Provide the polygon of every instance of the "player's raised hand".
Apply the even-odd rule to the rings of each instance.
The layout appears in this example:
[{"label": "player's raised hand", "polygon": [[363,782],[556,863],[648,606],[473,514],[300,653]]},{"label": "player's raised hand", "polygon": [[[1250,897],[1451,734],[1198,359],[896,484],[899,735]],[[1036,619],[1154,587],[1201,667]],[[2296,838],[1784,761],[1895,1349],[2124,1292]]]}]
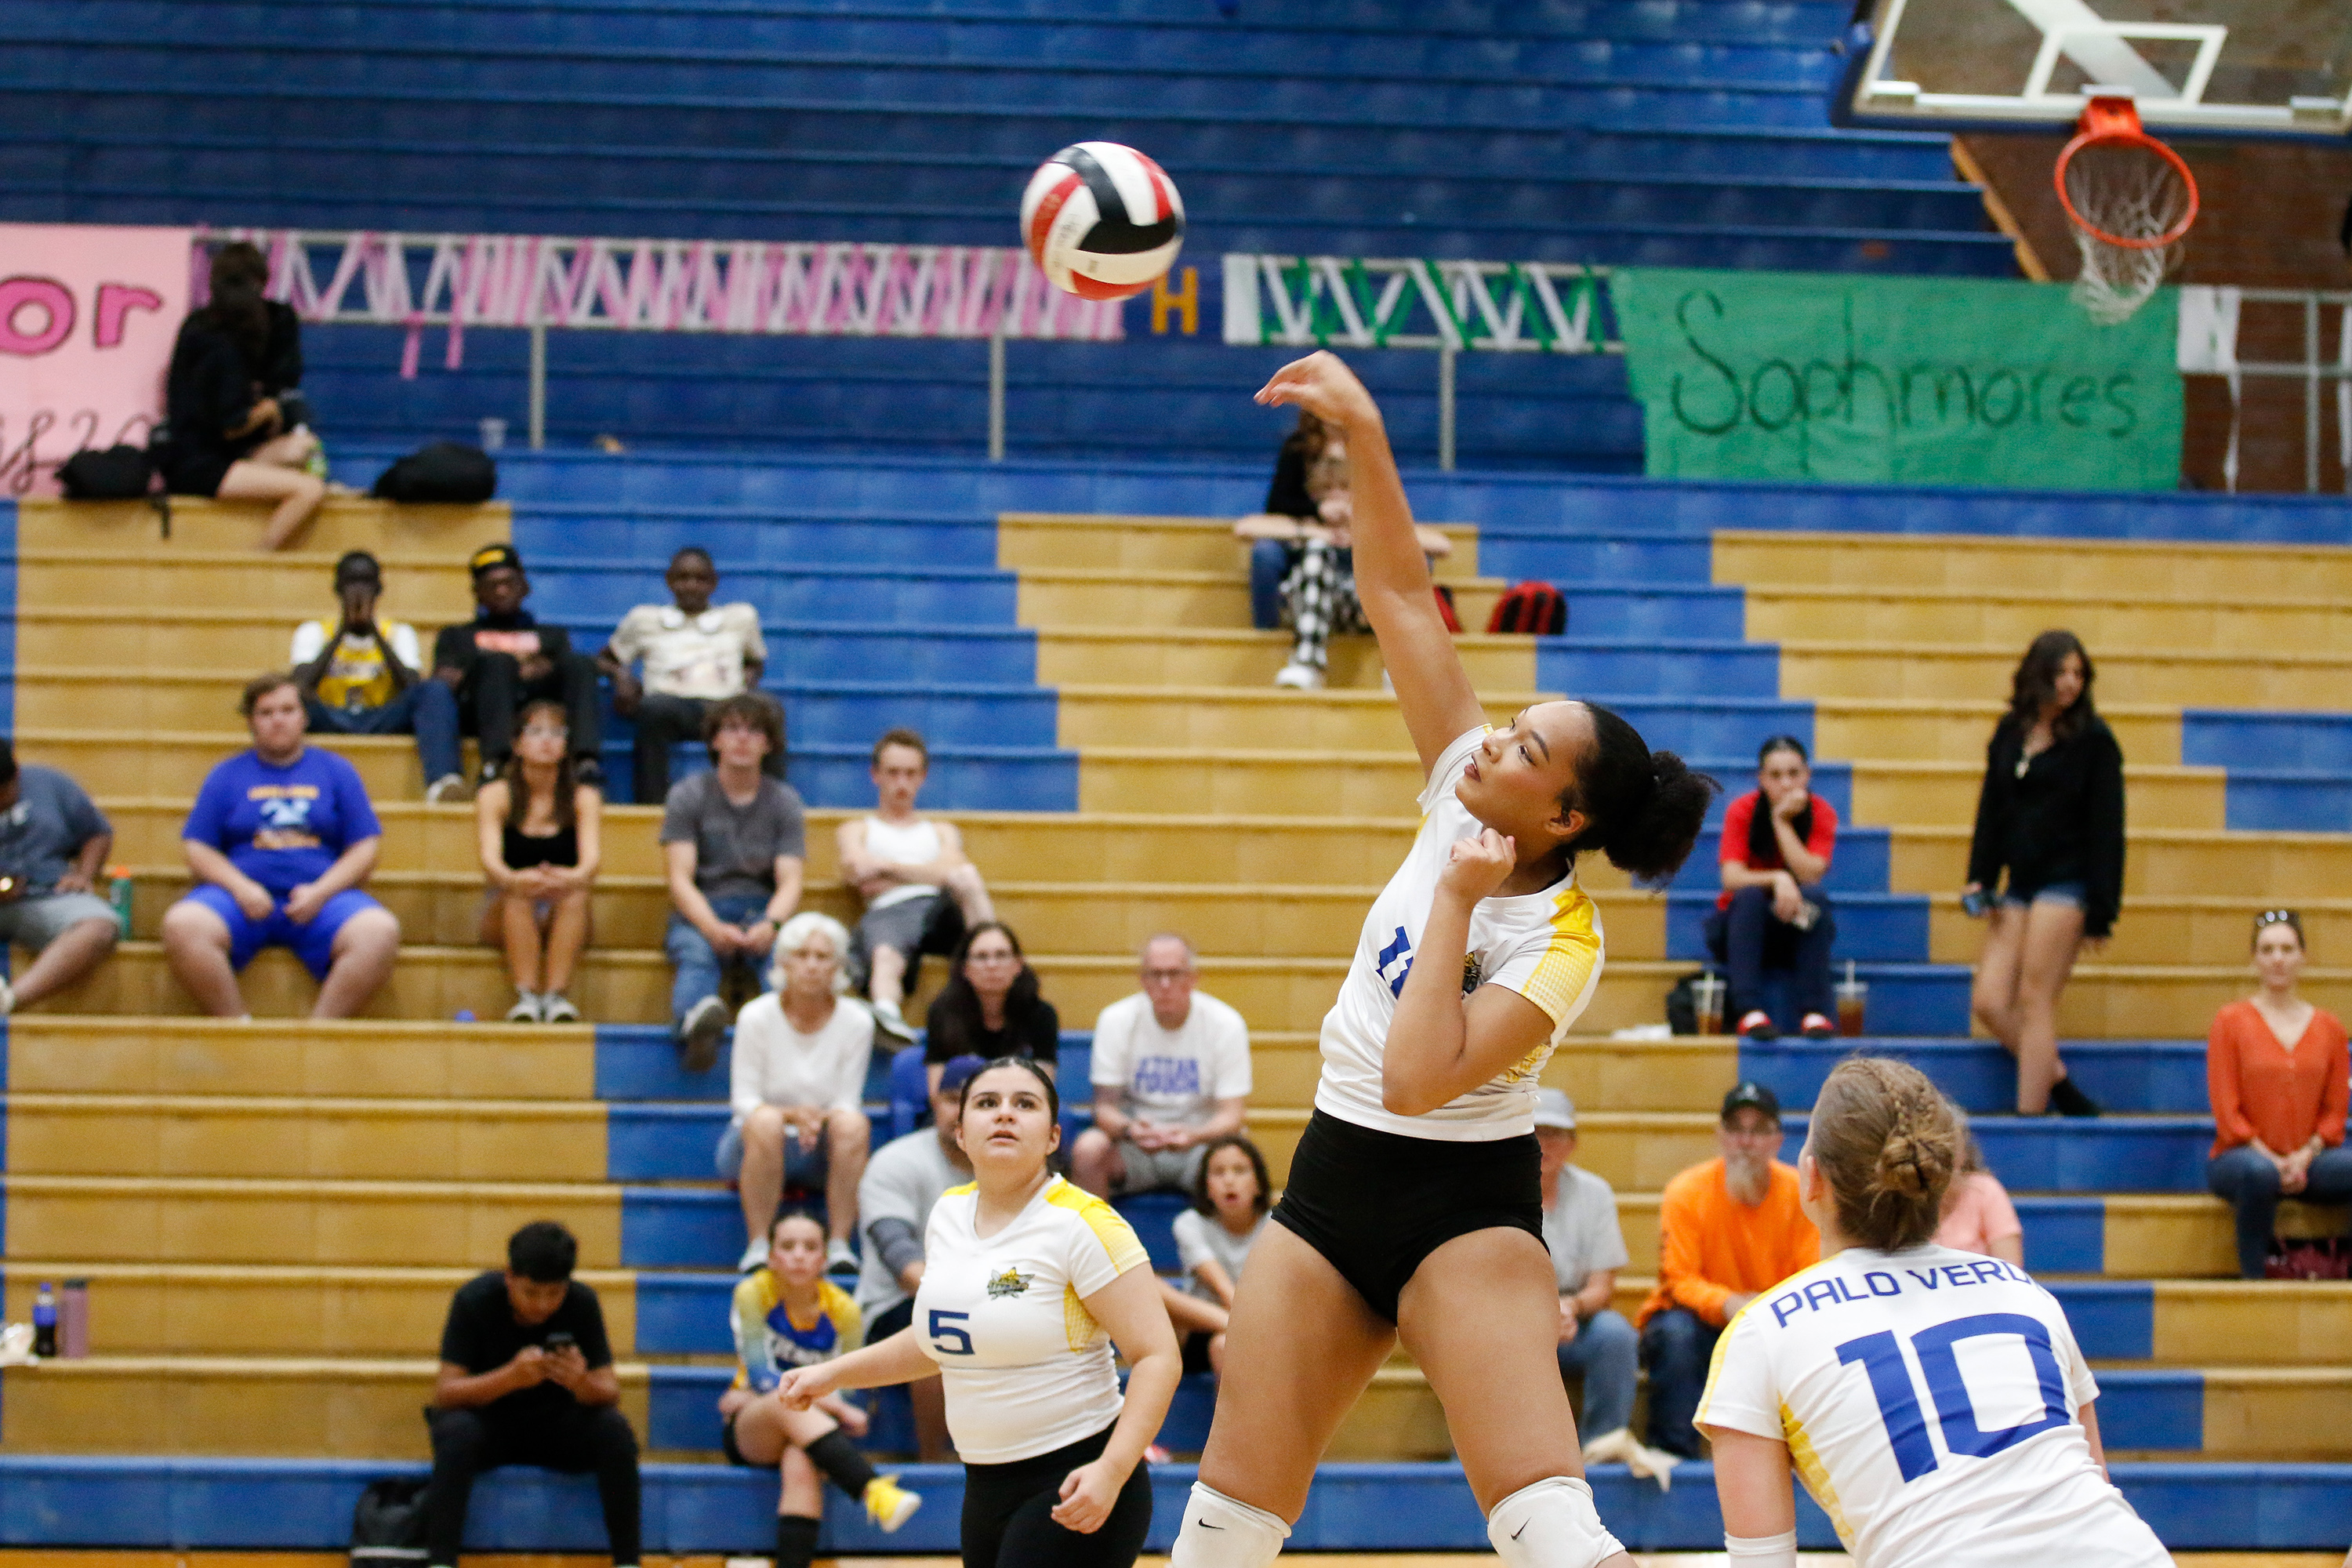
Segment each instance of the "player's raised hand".
[{"label": "player's raised hand", "polygon": [[1381,419],[1377,405],[1358,377],[1339,357],[1325,350],[1282,366],[1255,397],[1261,405],[1295,405],[1344,429],[1378,427]]},{"label": "player's raised hand", "polygon": [[1487,826],[1475,837],[1458,840],[1450,848],[1447,863],[1439,875],[1439,890],[1471,904],[1492,895],[1516,866],[1516,839]]}]

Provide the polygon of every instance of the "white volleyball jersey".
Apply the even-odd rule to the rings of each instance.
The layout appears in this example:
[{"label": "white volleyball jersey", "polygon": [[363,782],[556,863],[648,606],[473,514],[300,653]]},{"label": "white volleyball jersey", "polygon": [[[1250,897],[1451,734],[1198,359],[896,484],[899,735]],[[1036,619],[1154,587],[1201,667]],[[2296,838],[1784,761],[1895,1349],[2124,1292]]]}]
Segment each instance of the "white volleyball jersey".
[{"label": "white volleyball jersey", "polygon": [[1148,1255],[1133,1231],[1108,1204],[1056,1176],[1001,1232],[983,1239],[975,1236],[978,1188],[971,1184],[947,1191],[931,1212],[912,1327],[942,1373],[947,1422],[961,1458],[971,1463],[1003,1464],[1047,1453],[1102,1431],[1116,1421],[1123,1405],[1108,1336],[1083,1302],[1131,1269],[1149,1267]]},{"label": "white volleyball jersey", "polygon": [[1322,1070],[1315,1101],[1317,1109],[1352,1123],[1402,1135],[1444,1141],[1491,1141],[1531,1132],[1537,1078],[1557,1044],[1588,1004],[1604,963],[1604,945],[1599,913],[1572,874],[1538,893],[1484,899],[1473,913],[1462,979],[1465,997],[1486,983],[1503,985],[1526,996],[1551,1018],[1554,1028],[1542,1044],[1497,1077],[1431,1112],[1414,1117],[1389,1111],[1382,1104],[1382,1061],[1397,1003],[1453,845],[1483,830],[1454,793],[1488,728],[1482,726],[1459,737],[1440,754],[1419,801],[1423,818],[1412,847],[1367,914],[1353,962],[1321,1029]]},{"label": "white volleyball jersey", "polygon": [[1861,1568],[2011,1568],[2031,1563],[2074,1568],[2166,1568],[2173,1560],[2095,1462],[2076,1412],[2099,1391],[2058,1302],[2021,1269],[2005,1262],[1933,1245],[1894,1254],[1851,1247],[1756,1297],[1719,1339],[1696,1422],[1786,1442],[1795,1468]]}]

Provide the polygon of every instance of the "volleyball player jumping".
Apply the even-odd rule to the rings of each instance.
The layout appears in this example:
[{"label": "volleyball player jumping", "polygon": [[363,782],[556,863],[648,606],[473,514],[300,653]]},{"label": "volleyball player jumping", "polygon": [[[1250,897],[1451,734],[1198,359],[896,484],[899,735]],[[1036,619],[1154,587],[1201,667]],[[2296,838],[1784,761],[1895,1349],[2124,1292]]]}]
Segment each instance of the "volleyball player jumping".
[{"label": "volleyball player jumping", "polygon": [[1401,1336],[1438,1397],[1496,1552],[1513,1568],[1587,1568],[1631,1561],[1597,1518],[1555,1352],[1559,1308],[1542,1231],[1533,1104],[1539,1069],[1590,999],[1604,963],[1601,921],[1573,871],[1578,855],[1594,850],[1645,880],[1668,878],[1693,847],[1713,784],[1607,710],[1578,701],[1538,702],[1493,729],[1444,629],[1379,409],[1344,363],[1322,352],[1283,368],[1257,395],[1259,403],[1299,405],[1344,432],[1354,462],[1354,582],[1426,774],[1418,837],[1367,916],[1350,969],[1321,1031],[1321,1082],[1285,1193],[1238,1288],[1214,1421],[1171,1568],[1261,1568],[1277,1555],[1334,1432]]}]

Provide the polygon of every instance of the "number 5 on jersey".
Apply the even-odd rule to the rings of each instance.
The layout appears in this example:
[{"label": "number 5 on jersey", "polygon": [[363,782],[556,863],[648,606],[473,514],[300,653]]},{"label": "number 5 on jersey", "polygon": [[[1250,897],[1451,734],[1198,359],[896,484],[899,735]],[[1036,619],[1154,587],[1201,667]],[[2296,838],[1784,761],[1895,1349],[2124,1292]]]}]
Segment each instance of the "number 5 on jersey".
[{"label": "number 5 on jersey", "polygon": [[969,1331],[959,1325],[970,1320],[969,1312],[932,1309],[929,1315],[929,1330],[934,1349],[942,1355],[969,1355],[976,1353]]}]

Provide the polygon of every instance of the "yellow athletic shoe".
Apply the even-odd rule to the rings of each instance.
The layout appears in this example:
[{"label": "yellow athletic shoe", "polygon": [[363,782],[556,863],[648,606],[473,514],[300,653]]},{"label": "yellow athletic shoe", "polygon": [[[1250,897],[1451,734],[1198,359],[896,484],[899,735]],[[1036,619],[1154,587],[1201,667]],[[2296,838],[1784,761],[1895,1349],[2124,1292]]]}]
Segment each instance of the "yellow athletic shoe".
[{"label": "yellow athletic shoe", "polygon": [[864,1505],[871,1520],[886,1533],[894,1532],[914,1515],[923,1503],[920,1495],[896,1485],[895,1478],[877,1476],[866,1485],[863,1498]]}]

